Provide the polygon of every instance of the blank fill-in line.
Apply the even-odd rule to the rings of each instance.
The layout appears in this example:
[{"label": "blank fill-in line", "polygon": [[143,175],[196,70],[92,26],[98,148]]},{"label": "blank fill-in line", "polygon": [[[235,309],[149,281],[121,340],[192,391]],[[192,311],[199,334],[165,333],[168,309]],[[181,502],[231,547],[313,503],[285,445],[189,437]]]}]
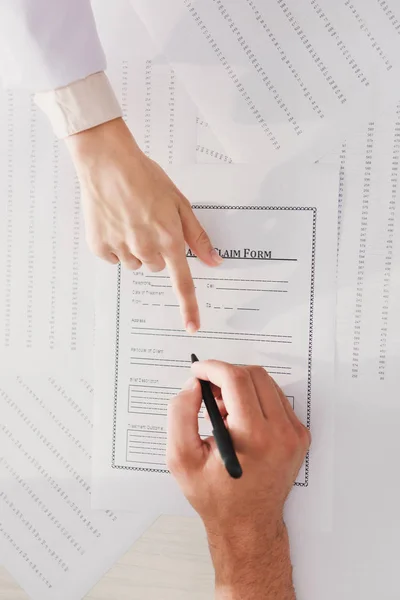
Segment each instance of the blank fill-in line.
[{"label": "blank fill-in line", "polygon": [[191,362],[190,360],[180,359],[174,359],[150,357],[135,357],[131,357],[135,359],[136,360],[146,360],[159,361],[178,362],[191,364]]},{"label": "blank fill-in line", "polygon": [[130,406],[132,410],[141,410],[148,409],[149,411],[160,410],[163,412],[168,410],[168,403],[163,404],[159,403],[154,403],[142,401],[139,402],[132,402],[131,401]]},{"label": "blank fill-in line", "polygon": [[[145,365],[146,366],[150,366],[166,368],[188,368],[186,367],[177,365],[150,363],[140,363]],[[279,371],[275,371],[268,368],[268,372],[271,374],[282,375],[291,375],[291,373],[286,371],[281,370]],[[130,363],[133,364],[140,364],[138,363]],[[249,366],[247,365],[242,365],[245,366]]]},{"label": "blank fill-in line", "polygon": [[[138,442],[143,439],[150,439],[161,440],[163,439],[156,436],[146,435],[147,432],[143,432],[143,436],[130,433],[129,435],[129,439],[133,437],[138,437],[139,439],[140,440],[135,440]],[[166,438],[166,434],[163,432],[158,432],[165,436],[165,440]],[[153,432],[151,433],[155,433],[157,432]]]},{"label": "blank fill-in line", "polygon": [[129,451],[129,454],[147,455],[158,456],[163,456],[165,455],[161,453],[157,453],[146,451],[143,452]]},{"label": "blank fill-in line", "polygon": [[154,462],[144,461],[140,460],[140,461],[135,459],[135,460],[127,458],[127,461],[136,464],[143,464],[157,466],[161,468],[162,470],[166,470],[166,465],[158,462]]},{"label": "blank fill-in line", "polygon": [[[157,445],[166,447],[166,442],[148,442],[148,438],[144,438],[144,441],[149,444],[152,445]],[[132,443],[140,444],[140,440],[132,440],[132,442],[129,442],[129,447],[138,447],[131,444],[134,444]],[[141,447],[143,446],[138,446]]]},{"label": "blank fill-in line", "polygon": [[[173,368],[180,368],[185,369],[189,368],[189,365],[185,365],[167,364],[147,363],[142,363],[132,362],[131,360],[130,365],[133,365],[140,366],[138,365],[149,366],[168,367]],[[177,336],[172,336],[175,337]]]},{"label": "blank fill-in line", "polygon": [[149,386],[138,384],[130,384],[131,387],[146,387],[150,389],[157,389],[166,390],[164,389],[172,390],[176,390],[180,391],[180,388],[171,387],[165,386]]},{"label": "blank fill-in line", "polygon": [[[227,281],[231,282],[260,283],[272,283],[287,284],[290,282],[287,280],[274,280],[252,279],[244,279],[228,278],[206,277],[193,277],[193,280],[212,281]],[[148,278],[163,279],[169,279],[169,276],[147,276]]]},{"label": "blank fill-in line", "polygon": [[130,445],[128,449],[130,451],[128,452],[133,452],[135,450],[143,450],[143,454],[146,454],[146,452],[157,452],[159,456],[163,456],[165,453],[165,449],[163,448],[155,448],[152,446],[144,446],[140,445],[138,446],[134,446]]},{"label": "blank fill-in line", "polygon": [[140,445],[137,446],[133,445],[129,445],[129,451],[138,450],[143,449],[145,454],[147,450],[148,451],[155,451],[159,452],[159,455],[162,456],[163,454],[163,450],[160,448],[154,448],[151,444],[150,446]]},{"label": "blank fill-in line", "polygon": [[[164,328],[142,327],[132,326],[132,329],[136,329],[139,331],[149,331],[164,332],[185,333],[185,330],[181,329]],[[274,334],[257,333],[247,332],[237,332],[237,335],[255,336],[266,337],[293,338],[292,335]],[[201,333],[206,334],[219,334],[221,335],[230,334],[233,332],[225,331],[218,331],[202,330]]]},{"label": "blank fill-in line", "polygon": [[153,413],[147,412],[143,412],[135,410],[132,410],[128,412],[131,414],[138,414],[150,416],[162,416],[162,417],[166,416],[166,413],[157,413],[151,412]]},{"label": "blank fill-in line", "polygon": [[220,291],[235,291],[256,292],[261,292],[282,293],[288,293],[288,290],[283,290],[263,289],[258,289],[242,288],[222,287],[217,287],[216,289]]},{"label": "blank fill-in line", "polygon": [[[130,399],[136,399],[140,400],[142,399],[159,401],[168,402],[168,397],[164,397],[150,396],[151,397],[140,395],[130,395]],[[146,392],[145,392],[143,393],[148,393]]]},{"label": "blank fill-in line", "polygon": [[[135,402],[135,400],[155,400],[155,398],[144,397],[142,396],[138,397],[134,396],[132,397],[131,395],[130,399],[132,402],[132,404],[144,404],[140,402]],[[160,406],[161,402],[146,402],[145,405],[155,405]],[[168,401],[169,400],[165,399],[165,403],[168,403]],[[160,400],[164,400],[164,398],[160,398]]]},{"label": "blank fill-in line", "polygon": [[164,429],[164,431],[149,429],[151,430],[146,430],[128,429],[128,434],[133,436],[140,435],[150,436],[155,434],[164,436],[165,438],[167,437],[167,433]]},{"label": "blank fill-in line", "polygon": [[[165,433],[164,436],[160,437],[150,435],[142,436],[144,437],[138,436],[133,436],[129,435],[128,439],[128,443],[132,443],[137,444],[146,443],[146,440],[150,440],[148,439],[154,440],[163,444],[167,444],[167,436]],[[139,439],[134,439],[134,438],[138,438]],[[155,442],[150,442],[153,443],[157,443]]]},{"label": "blank fill-in line", "polygon": [[[260,365],[261,367],[271,369],[275,369],[290,370],[293,368],[290,366],[286,366],[268,365]],[[236,363],[237,366],[249,366],[248,364],[242,363]]]},{"label": "blank fill-in line", "polygon": [[[141,393],[160,394],[171,394],[171,392],[170,391],[166,391],[155,389],[150,387],[146,388],[145,386],[141,386],[146,389],[134,389],[133,388],[132,393]],[[165,389],[177,390],[180,388],[166,388]]]},{"label": "blank fill-in line", "polygon": [[[281,340],[259,339],[254,339],[235,337],[237,338],[227,337],[206,336],[202,335],[192,335],[191,338],[194,339],[205,339],[216,340],[239,341],[249,341],[263,343],[276,343],[291,344],[291,341]],[[153,336],[160,337],[185,338],[187,339],[187,335],[175,335],[159,333],[142,332],[141,335]]]}]

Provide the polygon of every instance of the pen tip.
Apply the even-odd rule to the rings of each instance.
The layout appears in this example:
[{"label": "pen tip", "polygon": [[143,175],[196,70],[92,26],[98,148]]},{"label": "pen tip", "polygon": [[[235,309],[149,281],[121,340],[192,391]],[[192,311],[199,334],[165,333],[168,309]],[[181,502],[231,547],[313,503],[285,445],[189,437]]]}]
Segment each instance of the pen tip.
[{"label": "pen tip", "polygon": [[196,355],[192,353],[191,356],[191,361],[192,363],[197,362],[198,362],[198,359]]}]

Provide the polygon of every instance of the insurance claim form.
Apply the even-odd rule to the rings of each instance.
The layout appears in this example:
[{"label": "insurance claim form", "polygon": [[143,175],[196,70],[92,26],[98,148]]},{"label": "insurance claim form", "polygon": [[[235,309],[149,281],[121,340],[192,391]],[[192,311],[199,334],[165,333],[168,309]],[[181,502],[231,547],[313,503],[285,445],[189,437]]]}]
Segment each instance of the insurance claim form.
[{"label": "insurance claim form", "polygon": [[[93,506],[137,511],[146,506],[168,513],[186,513],[190,509],[168,473],[165,461],[167,408],[169,399],[177,393],[190,374],[190,355],[193,351],[202,359],[215,358],[237,364],[258,364],[264,366],[284,389],[300,419],[311,428],[314,440],[313,448],[299,474],[293,496],[292,520],[318,523],[317,527],[326,527],[330,520],[331,426],[331,388],[333,380],[335,291],[337,170],[318,165],[289,166],[289,171],[279,169],[266,174],[261,168],[249,166],[198,165],[171,173],[175,181],[193,202],[197,214],[225,262],[217,269],[206,268],[188,250],[188,258],[194,279],[201,313],[202,327],[196,335],[190,336],[183,330],[177,303],[167,274],[132,273],[99,265],[96,301],[97,318],[94,455]],[[199,430],[204,436],[208,433],[203,414],[199,414]]]}]

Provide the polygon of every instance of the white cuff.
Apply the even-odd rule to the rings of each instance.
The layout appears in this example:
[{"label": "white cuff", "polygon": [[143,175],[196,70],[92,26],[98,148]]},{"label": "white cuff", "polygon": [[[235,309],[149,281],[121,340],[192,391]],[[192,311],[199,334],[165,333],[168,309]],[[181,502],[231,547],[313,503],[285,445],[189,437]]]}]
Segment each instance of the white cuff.
[{"label": "white cuff", "polygon": [[99,72],[55,90],[35,94],[35,101],[48,117],[52,125],[55,135],[60,139],[83,131],[122,116],[122,111],[114,92],[105,73]]}]

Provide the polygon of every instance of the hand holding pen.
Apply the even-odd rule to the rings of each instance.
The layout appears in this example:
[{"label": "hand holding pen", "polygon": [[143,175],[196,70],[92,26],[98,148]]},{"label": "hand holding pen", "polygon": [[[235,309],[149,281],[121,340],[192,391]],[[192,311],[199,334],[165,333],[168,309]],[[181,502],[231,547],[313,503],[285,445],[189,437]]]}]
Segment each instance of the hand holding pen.
[{"label": "hand holding pen", "polygon": [[[274,589],[278,598],[295,598],[291,577],[288,536],[283,520],[283,507],[310,445],[310,434],[298,419],[283,392],[262,367],[239,367],[215,361],[193,363],[192,370],[195,378],[189,381],[183,390],[169,405],[168,428],[167,464],[185,495],[204,522],[216,573],[217,585],[223,586],[223,592],[237,590],[236,598],[265,598],[265,590]],[[232,442],[243,472],[241,477],[235,479],[228,475],[226,465],[222,460],[215,436],[204,440],[199,435],[198,415],[202,404],[202,388],[198,380],[210,382],[227,424]],[[281,578],[277,588],[276,567],[280,570],[285,564],[287,576]],[[235,583],[234,587],[228,587],[230,581]]]}]

